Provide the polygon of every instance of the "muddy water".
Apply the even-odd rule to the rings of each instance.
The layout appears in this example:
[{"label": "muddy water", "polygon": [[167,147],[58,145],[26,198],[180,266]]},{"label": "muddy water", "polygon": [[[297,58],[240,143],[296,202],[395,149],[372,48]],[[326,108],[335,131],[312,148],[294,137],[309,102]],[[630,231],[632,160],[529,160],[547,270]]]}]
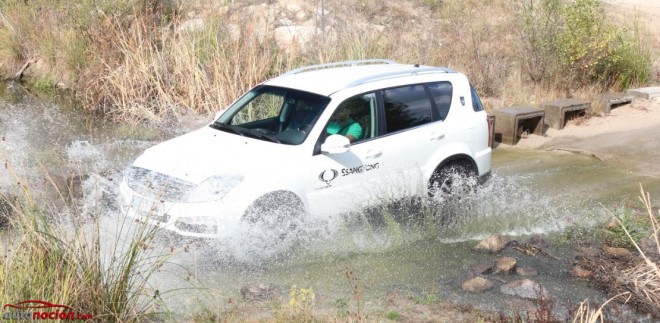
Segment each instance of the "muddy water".
[{"label": "muddy water", "polygon": [[[187,313],[205,308],[214,311],[228,306],[226,301],[239,297],[241,286],[253,284],[271,284],[274,291],[286,299],[291,285],[314,289],[320,305],[333,309],[338,299],[350,299],[351,291],[347,269],[353,272],[352,278],[363,286],[364,302],[372,310],[383,310],[387,292],[398,291],[421,302],[439,299],[468,302],[490,309],[510,308],[516,299],[500,294],[496,288],[478,295],[461,292],[460,285],[471,269],[480,264],[493,262],[496,256],[471,252],[476,240],[496,234],[510,234],[523,244],[533,234],[546,234],[549,256],[531,256],[509,250],[504,253],[517,258],[520,266],[534,268],[540,275],[532,277],[550,290],[550,294],[565,303],[577,303],[587,298],[602,302],[605,296],[584,283],[568,279],[566,262],[557,259],[572,259],[571,241],[567,239],[566,228],[589,225],[610,218],[609,210],[616,210],[637,196],[640,182],[652,196],[660,196],[660,180],[625,172],[590,157],[564,152],[535,151],[499,147],[494,151],[493,177],[475,192],[463,198],[460,205],[443,210],[452,217],[442,225],[423,223],[394,224],[374,227],[365,222],[351,220],[309,225],[305,235],[286,254],[264,260],[237,237],[224,241],[175,241],[167,234],[159,235],[157,250],[169,254],[167,264],[151,278],[150,287],[164,295],[167,306],[176,312]],[[37,191],[53,182],[76,178],[80,184],[79,203],[100,214],[109,238],[117,236],[111,232],[124,219],[116,206],[117,187],[122,171],[138,153],[154,144],[185,130],[168,126],[167,132],[148,127],[132,128],[88,117],[65,104],[39,99],[18,86],[7,84],[0,100],[0,160],[7,166],[0,169],[0,190],[11,192],[17,180],[26,181]],[[398,212],[427,212],[419,209],[405,209]],[[507,282],[514,278],[502,277]]]},{"label": "muddy water", "polygon": [[[252,265],[237,265],[223,253],[213,254],[195,250],[177,262],[188,261],[198,268],[210,268],[195,273],[213,295],[237,295],[241,286],[259,283],[273,283],[286,298],[288,285],[308,286],[319,292],[326,305],[331,306],[339,298],[350,298],[351,287],[345,269],[351,269],[356,277],[367,286],[365,298],[374,309],[385,309],[383,302],[388,292],[396,291],[422,302],[433,298],[469,302],[484,308],[499,310],[511,308],[516,302],[514,298],[503,296],[496,288],[478,295],[462,292],[460,286],[473,268],[485,263],[492,264],[497,257],[507,255],[518,259],[518,266],[536,269],[540,274],[531,278],[548,287],[551,295],[562,301],[558,306],[560,311],[585,299],[605,302],[604,295],[587,284],[570,279],[568,272],[573,254],[572,243],[564,229],[568,227],[585,227],[611,217],[607,210],[615,211],[622,206],[622,202],[634,199],[640,183],[655,196],[660,193],[660,183],[655,180],[619,171],[592,158],[564,152],[529,151],[499,148],[494,152],[494,177],[451,213],[459,219],[446,227],[432,227],[432,234],[428,233],[429,226],[399,226],[396,230],[361,226],[346,228],[331,236],[320,238],[298,247],[284,259]],[[500,255],[477,254],[471,251],[477,240],[495,234],[510,234],[521,243],[527,242],[531,234],[546,234],[549,255],[528,256],[509,249]],[[520,278],[502,277],[507,282]]]}]

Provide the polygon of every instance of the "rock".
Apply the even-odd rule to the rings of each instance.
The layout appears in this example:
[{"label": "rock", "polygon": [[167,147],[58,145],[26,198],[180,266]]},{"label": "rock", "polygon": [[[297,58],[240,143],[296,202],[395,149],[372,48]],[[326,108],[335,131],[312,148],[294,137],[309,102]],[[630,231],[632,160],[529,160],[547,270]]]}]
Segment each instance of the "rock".
[{"label": "rock", "polygon": [[496,263],[493,269],[493,273],[498,274],[511,274],[515,268],[516,266],[516,259],[511,257],[501,257],[496,260]]},{"label": "rock", "polygon": [[579,266],[576,266],[572,268],[570,272],[572,276],[579,278],[586,279],[590,278],[592,276],[592,272],[583,268]]},{"label": "rock", "polygon": [[476,293],[480,293],[489,289],[493,288],[493,283],[489,280],[483,277],[477,276],[477,277],[470,279],[466,281],[462,284],[462,289],[469,292]]},{"label": "rock", "polygon": [[515,270],[515,274],[521,276],[534,276],[538,275],[538,273],[536,269],[528,267],[516,267]]},{"label": "rock", "polygon": [[243,298],[248,301],[264,301],[269,300],[273,297],[274,291],[274,286],[270,284],[257,284],[253,285],[249,285],[241,287],[240,292]]},{"label": "rock", "polygon": [[605,246],[604,245],[603,250],[608,256],[615,258],[627,258],[632,257],[632,252],[626,248],[622,248]]},{"label": "rock", "polygon": [[295,14],[301,11],[302,8],[298,5],[294,4],[286,4],[285,9],[287,11],[291,13]]},{"label": "rock", "polygon": [[483,240],[476,245],[473,249],[474,251],[495,253],[499,252],[511,243],[511,239],[509,237],[501,235],[496,235],[498,236],[493,236]]},{"label": "rock", "polygon": [[178,32],[184,32],[182,33],[190,32],[194,32],[204,30],[205,26],[204,20],[200,18],[195,18],[197,19],[192,19],[184,21],[178,28]]},{"label": "rock", "polygon": [[307,45],[318,33],[315,26],[310,26],[290,25],[288,26],[283,26],[275,28],[275,40],[278,45],[279,46],[288,50],[293,50],[295,44],[304,51]]},{"label": "rock", "polygon": [[547,297],[548,293],[546,289],[542,286],[536,282],[528,279],[524,279],[505,284],[500,287],[500,292],[504,294],[509,295],[515,296],[527,299],[539,299],[543,297]]}]

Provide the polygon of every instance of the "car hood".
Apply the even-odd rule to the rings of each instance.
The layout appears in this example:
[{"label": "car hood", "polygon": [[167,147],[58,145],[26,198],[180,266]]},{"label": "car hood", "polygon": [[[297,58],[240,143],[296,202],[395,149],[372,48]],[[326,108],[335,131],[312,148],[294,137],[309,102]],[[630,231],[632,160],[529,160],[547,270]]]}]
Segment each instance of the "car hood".
[{"label": "car hood", "polygon": [[[283,165],[279,161],[293,157],[294,146],[285,145],[242,136],[206,127],[158,144],[148,149],[134,161],[133,166],[142,168],[178,178],[197,185],[206,179],[215,175],[239,175],[248,176],[264,172],[273,173],[268,170],[276,165]],[[284,165],[291,165],[285,161]]]}]

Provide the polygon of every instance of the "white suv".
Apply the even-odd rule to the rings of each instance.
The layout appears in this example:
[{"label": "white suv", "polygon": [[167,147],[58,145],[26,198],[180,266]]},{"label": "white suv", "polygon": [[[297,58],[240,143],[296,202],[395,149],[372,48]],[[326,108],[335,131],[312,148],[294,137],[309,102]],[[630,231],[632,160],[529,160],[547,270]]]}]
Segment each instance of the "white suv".
[{"label": "white suv", "polygon": [[464,176],[485,178],[491,171],[490,123],[478,97],[465,75],[445,68],[401,64],[388,60],[361,60],[309,66],[290,71],[257,86],[242,96],[208,126],[149,148],[128,168],[121,186],[121,203],[128,215],[166,228],[185,236],[208,237],[228,236],[241,225],[259,222],[284,235],[290,228],[288,221],[306,216],[326,217],[373,204],[385,193],[390,198],[431,193],[451,184],[450,174],[457,171]]}]

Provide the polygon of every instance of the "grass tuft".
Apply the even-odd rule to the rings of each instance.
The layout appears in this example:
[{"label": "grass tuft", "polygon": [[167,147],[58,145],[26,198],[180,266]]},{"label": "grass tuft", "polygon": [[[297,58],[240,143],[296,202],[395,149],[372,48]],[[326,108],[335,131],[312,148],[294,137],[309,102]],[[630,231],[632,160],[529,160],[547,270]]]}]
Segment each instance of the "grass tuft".
[{"label": "grass tuft", "polygon": [[[73,203],[60,212],[34,198],[33,190],[25,184],[18,184],[18,196],[11,198],[2,196],[12,210],[9,219],[12,228],[6,233],[8,243],[0,262],[0,297],[9,304],[34,299],[71,306],[79,313],[91,315],[98,321],[140,321],[164,311],[161,296],[153,291],[147,283],[148,279],[165,261],[164,256],[156,255],[150,245],[156,232],[156,228],[119,219],[118,223],[119,235],[111,239],[102,232],[102,215],[91,216],[82,213]],[[51,186],[64,201],[68,192],[58,191],[51,179]]]}]

